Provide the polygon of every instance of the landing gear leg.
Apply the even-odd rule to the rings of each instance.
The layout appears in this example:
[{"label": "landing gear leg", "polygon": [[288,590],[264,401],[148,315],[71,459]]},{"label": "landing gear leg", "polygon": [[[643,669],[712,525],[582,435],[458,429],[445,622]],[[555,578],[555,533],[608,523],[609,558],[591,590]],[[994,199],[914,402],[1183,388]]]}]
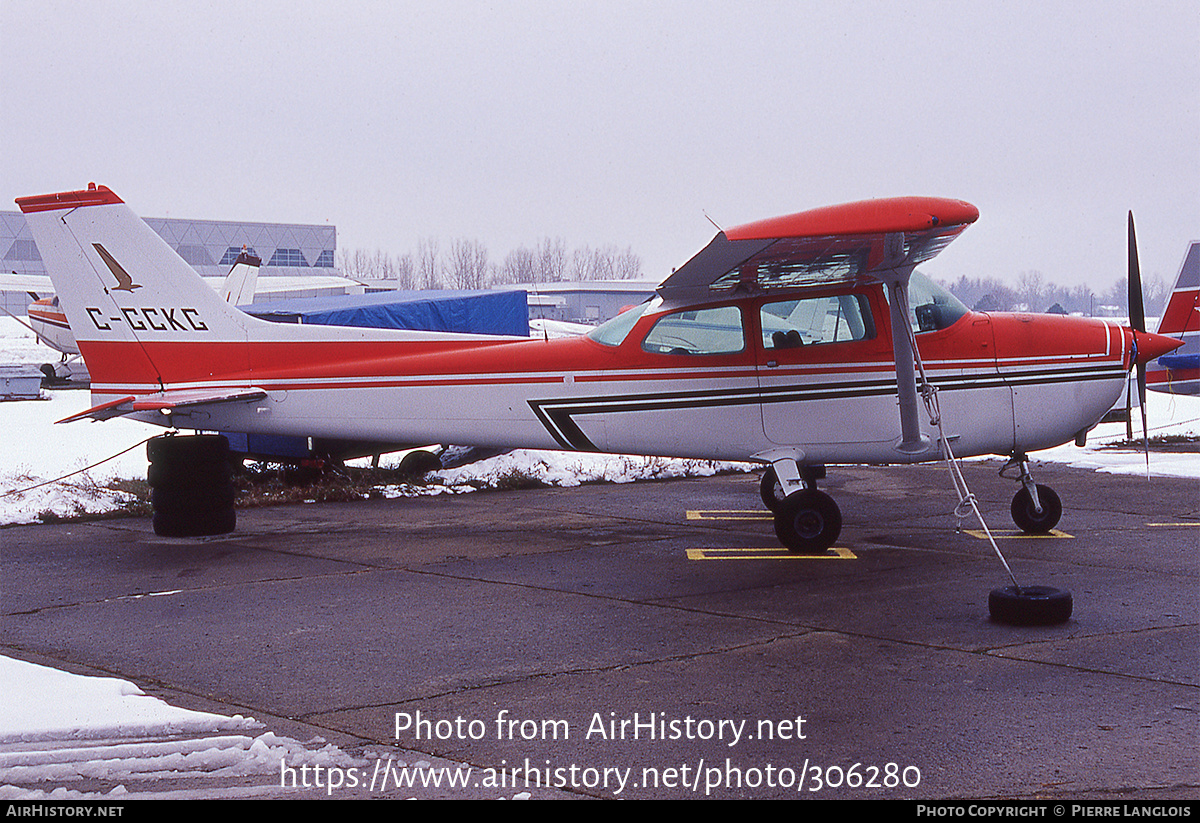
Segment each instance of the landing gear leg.
[{"label": "landing gear leg", "polygon": [[794,459],[786,458],[774,462],[764,473],[760,491],[764,503],[774,514],[774,525],[778,539],[790,551],[803,554],[819,554],[831,547],[839,535],[842,523],[841,513],[835,501],[827,494],[816,489],[816,479],[824,476],[824,467],[799,467]]},{"label": "landing gear leg", "polygon": [[1061,502],[1057,494],[1049,487],[1035,483],[1029,471],[1027,456],[1022,452],[1015,452],[1001,471],[1001,476],[1005,476],[1006,471],[1015,466],[1019,469],[1019,480],[1022,486],[1012,500],[1011,513],[1015,524],[1025,533],[1040,534],[1049,533],[1059,522],[1062,512]]}]

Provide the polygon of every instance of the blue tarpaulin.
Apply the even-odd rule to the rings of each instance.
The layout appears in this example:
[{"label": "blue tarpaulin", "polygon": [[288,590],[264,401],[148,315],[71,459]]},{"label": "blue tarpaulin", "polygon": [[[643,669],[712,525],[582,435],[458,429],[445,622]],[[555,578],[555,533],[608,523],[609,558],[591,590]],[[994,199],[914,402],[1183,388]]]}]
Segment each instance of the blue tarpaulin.
[{"label": "blue tarpaulin", "polygon": [[525,291],[468,291],[428,290],[424,291],[392,291],[360,295],[284,300],[239,307],[256,317],[277,322],[483,334],[529,336],[527,296]]}]

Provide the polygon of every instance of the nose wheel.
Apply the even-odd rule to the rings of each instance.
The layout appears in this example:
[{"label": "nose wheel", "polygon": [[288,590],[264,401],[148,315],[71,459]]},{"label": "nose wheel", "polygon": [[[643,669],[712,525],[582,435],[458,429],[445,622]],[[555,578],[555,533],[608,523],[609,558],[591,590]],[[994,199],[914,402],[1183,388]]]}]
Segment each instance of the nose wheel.
[{"label": "nose wheel", "polygon": [[1015,465],[1019,470],[1019,481],[1022,487],[1013,498],[1011,505],[1011,514],[1014,522],[1023,532],[1031,534],[1046,534],[1056,527],[1062,515],[1062,505],[1059,497],[1053,489],[1047,486],[1035,483],[1030,473],[1026,456],[1017,452],[1000,471],[1001,476],[1008,476],[1004,473]]},{"label": "nose wheel", "polygon": [[1040,510],[1029,490],[1025,488],[1020,489],[1013,498],[1011,506],[1011,513],[1015,524],[1024,532],[1032,534],[1047,534],[1058,524],[1062,511],[1061,502],[1057,494],[1049,487],[1039,484],[1035,486]]}]

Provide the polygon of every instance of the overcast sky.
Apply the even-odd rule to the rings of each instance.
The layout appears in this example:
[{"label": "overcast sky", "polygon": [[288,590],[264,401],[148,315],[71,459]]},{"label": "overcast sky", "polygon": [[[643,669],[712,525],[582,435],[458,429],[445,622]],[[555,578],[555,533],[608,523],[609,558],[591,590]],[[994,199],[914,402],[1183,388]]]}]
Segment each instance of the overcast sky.
[{"label": "overcast sky", "polygon": [[437,2],[70,2],[0,0],[1,194],[11,210],[14,197],[105,184],[145,216],[335,224],[340,248],[409,252],[422,237],[480,239],[497,263],[515,246],[560,236],[568,245],[633,247],[648,277],[662,278],[707,242],[715,231],[704,215],[725,226],[839,202],[907,194],[956,197],[978,205],[982,218],[924,270],[948,281],[964,274],[1010,280],[1031,269],[1060,284],[1106,286],[1125,273],[1125,212],[1136,213],[1143,272],[1173,278],[1189,240],[1200,239],[1200,3],[1177,2],[712,2]]}]

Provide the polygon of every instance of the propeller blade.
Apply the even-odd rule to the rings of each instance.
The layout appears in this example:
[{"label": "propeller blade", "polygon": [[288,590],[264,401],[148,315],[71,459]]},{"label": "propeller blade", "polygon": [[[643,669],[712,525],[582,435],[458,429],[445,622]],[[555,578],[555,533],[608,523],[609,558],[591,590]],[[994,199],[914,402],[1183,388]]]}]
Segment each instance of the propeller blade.
[{"label": "propeller blade", "polygon": [[[1139,261],[1136,243],[1136,235],[1133,214],[1129,210],[1128,217],[1128,301],[1130,325],[1134,330],[1135,347],[1137,342],[1138,332],[1146,333],[1145,315]],[[1146,364],[1140,361],[1137,365],[1137,382],[1142,422],[1147,481],[1150,477],[1148,438],[1148,427],[1146,401]],[[1127,425],[1127,432],[1131,440],[1131,420]]]},{"label": "propeller blade", "polygon": [[1146,332],[1145,316],[1142,293],[1142,287],[1133,216],[1130,210],[1128,218],[1128,296],[1129,316],[1131,327],[1140,332]]}]

